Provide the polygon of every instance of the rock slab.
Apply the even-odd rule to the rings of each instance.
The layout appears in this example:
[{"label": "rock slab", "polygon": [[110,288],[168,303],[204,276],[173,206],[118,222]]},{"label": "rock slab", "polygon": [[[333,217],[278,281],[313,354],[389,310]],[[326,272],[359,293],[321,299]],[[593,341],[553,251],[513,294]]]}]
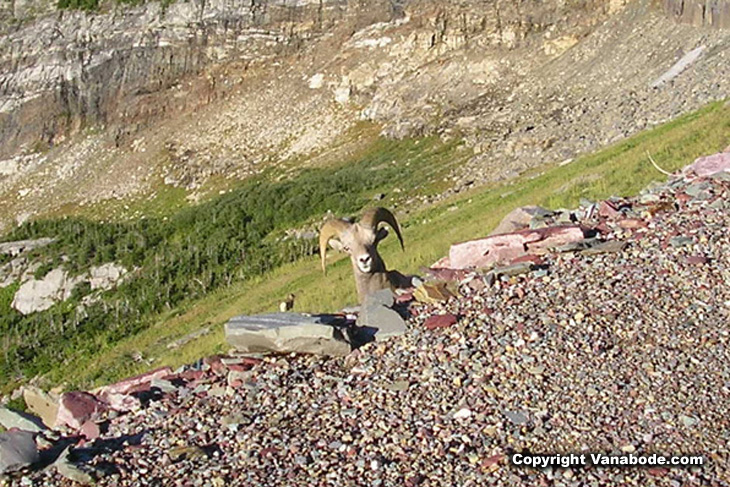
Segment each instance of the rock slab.
[{"label": "rock slab", "polygon": [[350,352],[351,346],[345,339],[343,331],[346,325],[345,317],[337,315],[311,315],[296,313],[271,313],[251,316],[243,315],[232,318],[225,326],[226,341],[238,351],[245,353],[300,353],[330,356],[344,356]]},{"label": "rock slab", "polygon": [[23,397],[28,409],[34,414],[39,417],[48,428],[53,427],[58,416],[59,402],[57,397],[36,387],[28,386],[23,389]]},{"label": "rock slab", "polygon": [[566,225],[546,228],[524,230],[511,233],[491,236],[481,239],[455,244],[451,246],[448,260],[450,267],[454,269],[483,268],[502,263],[508,263],[527,254],[541,254],[547,252],[549,248],[561,246],[571,242],[584,240],[584,232],[580,227],[573,225]]},{"label": "rock slab", "polygon": [[67,426],[78,431],[88,421],[94,419],[97,415],[105,410],[106,406],[90,393],[78,391],[64,393],[60,398],[58,414],[56,421],[56,426]]},{"label": "rock slab", "polygon": [[10,429],[14,428],[31,432],[39,432],[45,429],[40,419],[35,418],[30,415],[19,412],[0,406],[0,424],[6,429]]},{"label": "rock slab", "polygon": [[373,329],[375,340],[381,340],[395,336],[400,336],[406,333],[406,326],[405,322],[398,312],[392,309],[395,298],[393,292],[389,289],[384,289],[371,294],[367,296],[364,302],[357,321],[358,326],[368,329]]}]

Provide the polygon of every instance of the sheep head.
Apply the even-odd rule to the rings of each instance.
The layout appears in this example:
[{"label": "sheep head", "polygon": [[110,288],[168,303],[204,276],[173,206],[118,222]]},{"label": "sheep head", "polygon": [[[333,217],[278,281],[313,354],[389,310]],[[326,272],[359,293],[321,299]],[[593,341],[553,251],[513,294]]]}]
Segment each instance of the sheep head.
[{"label": "sheep head", "polygon": [[349,254],[355,270],[363,274],[369,274],[386,271],[385,266],[377,250],[377,244],[388,235],[388,229],[378,226],[386,222],[395,232],[403,250],[404,248],[403,240],[397,220],[389,210],[380,207],[367,210],[358,223],[353,223],[343,219],[333,219],[326,222],[321,229],[319,238],[322,269],[326,274],[326,250],[328,243],[334,248]]}]

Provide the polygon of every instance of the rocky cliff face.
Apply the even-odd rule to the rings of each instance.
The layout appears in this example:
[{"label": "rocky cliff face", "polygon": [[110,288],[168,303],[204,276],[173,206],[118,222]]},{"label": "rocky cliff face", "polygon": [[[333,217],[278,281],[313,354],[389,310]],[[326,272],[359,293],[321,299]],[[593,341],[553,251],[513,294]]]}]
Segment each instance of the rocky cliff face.
[{"label": "rocky cliff face", "polygon": [[341,0],[316,1],[246,0],[195,0],[174,3],[163,8],[158,2],[135,8],[118,8],[104,15],[62,10],[30,23],[0,38],[0,158],[37,143],[54,144],[85,125],[113,127],[117,141],[133,126],[206,103],[215,89],[215,79],[198,79],[185,96],[154,96],[209,66],[236,61],[263,63],[312,39],[346,25],[351,29],[390,18],[392,10],[385,1],[368,2],[370,8],[362,8],[358,3]]},{"label": "rocky cliff face", "polygon": [[723,0],[702,0],[698,1],[676,0],[663,0],[662,7],[667,15],[681,22],[691,24],[697,26],[707,26],[724,29],[730,28],[730,2]]},{"label": "rocky cliff face", "polygon": [[539,3],[520,1],[347,0],[299,1],[190,0],[163,7],[155,2],[132,8],[116,8],[103,13],[53,12],[15,24],[6,23],[0,42],[0,203],[5,210],[0,227],[59,207],[150,195],[162,184],[182,188],[194,200],[211,177],[226,181],[244,178],[274,164],[315,153],[342,143],[362,119],[380,125],[385,136],[400,137],[427,134],[464,138],[476,154],[470,163],[453,174],[454,191],[470,184],[503,178],[545,162],[565,160],[696,108],[709,101],[728,97],[730,29],[723,29],[722,2],[708,3],[702,17],[685,24],[689,7],[674,0],[661,4],[647,0],[544,1]]}]

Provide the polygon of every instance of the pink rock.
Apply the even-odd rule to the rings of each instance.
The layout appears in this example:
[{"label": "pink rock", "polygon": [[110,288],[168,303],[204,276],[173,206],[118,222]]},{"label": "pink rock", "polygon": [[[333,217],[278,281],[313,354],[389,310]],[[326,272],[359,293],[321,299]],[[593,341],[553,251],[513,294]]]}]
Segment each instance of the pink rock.
[{"label": "pink rock", "polygon": [[113,393],[107,393],[99,396],[99,398],[104,401],[109,408],[116,411],[123,412],[136,411],[141,408],[141,401],[137,398],[129,394]]},{"label": "pink rock", "polygon": [[708,263],[709,259],[704,256],[696,255],[694,256],[688,256],[686,259],[687,263],[693,265],[703,265]]},{"label": "pink rock", "polygon": [[624,229],[632,229],[643,228],[647,226],[646,222],[640,219],[632,218],[628,218],[619,221],[618,226]]},{"label": "pink rock", "polygon": [[541,233],[541,239],[531,243],[527,243],[527,249],[529,253],[545,254],[549,248],[583,240],[585,236],[583,231],[580,227],[574,226],[562,226],[560,227],[551,227],[537,230]]},{"label": "pink rock", "polygon": [[484,469],[488,469],[494,465],[496,465],[500,463],[504,460],[505,456],[501,454],[497,454],[491,456],[487,458],[482,462],[482,466]]},{"label": "pink rock", "polygon": [[395,301],[398,304],[408,303],[414,299],[412,290],[408,292],[405,292],[396,296]]},{"label": "pink rock", "polygon": [[508,234],[490,236],[482,239],[455,244],[451,246],[449,257],[453,269],[461,269],[487,267],[496,264],[512,262],[529,253],[538,254],[545,253],[548,248],[582,240],[584,236],[583,230],[577,226],[557,226],[545,228],[524,230]]},{"label": "pink rock", "polygon": [[83,436],[88,440],[93,440],[99,437],[101,434],[98,424],[91,420],[85,422],[81,427],[79,433]]},{"label": "pink rock", "polygon": [[213,372],[218,375],[224,375],[226,372],[226,368],[221,359],[223,358],[219,355],[215,355],[213,356],[207,357],[203,359],[203,364],[208,365]]},{"label": "pink rock", "polygon": [[724,152],[708,156],[698,158],[691,164],[683,169],[683,173],[693,173],[701,178],[722,172],[730,172],[730,152]]},{"label": "pink rock", "polygon": [[149,389],[150,382],[154,379],[160,379],[174,373],[170,367],[162,367],[146,373],[132,377],[110,385],[104,386],[94,391],[97,395],[102,396],[110,394],[127,394],[144,390]]},{"label": "pink rock", "polygon": [[602,201],[598,203],[598,215],[605,218],[614,219],[622,214],[616,209],[614,205],[607,201]]},{"label": "pink rock", "polygon": [[454,325],[458,320],[456,316],[452,314],[445,314],[441,315],[433,315],[427,318],[424,324],[425,329],[433,330],[439,328],[445,328]]},{"label": "pink rock", "polygon": [[450,247],[449,258],[453,269],[461,269],[485,267],[501,262],[505,262],[517,258],[525,253],[525,237],[518,233],[497,235],[477,240],[454,244]]},{"label": "pink rock", "polygon": [[76,391],[64,393],[60,398],[58,414],[56,420],[56,426],[67,426],[76,430],[80,429],[85,422],[95,417],[102,412],[106,410],[105,404],[101,402],[92,394],[85,392]]},{"label": "pink rock", "polygon": [[465,278],[467,274],[466,270],[461,269],[439,268],[421,268],[424,272],[437,279],[437,280],[448,281],[448,282],[461,280]]},{"label": "pink rock", "polygon": [[510,265],[515,264],[526,262],[530,262],[536,265],[543,265],[545,262],[543,258],[537,255],[531,255],[527,254],[529,255],[524,255],[515,259],[509,263]]}]

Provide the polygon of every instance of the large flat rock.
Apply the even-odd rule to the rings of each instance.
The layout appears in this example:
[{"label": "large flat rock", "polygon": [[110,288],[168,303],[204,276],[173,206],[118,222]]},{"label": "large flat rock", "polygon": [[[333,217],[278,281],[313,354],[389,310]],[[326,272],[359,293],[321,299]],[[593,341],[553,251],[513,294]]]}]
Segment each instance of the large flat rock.
[{"label": "large flat rock", "polygon": [[351,345],[345,340],[344,331],[347,319],[339,315],[311,315],[296,313],[273,313],[252,316],[243,315],[232,318],[225,326],[226,341],[238,351],[246,353],[264,353],[268,352],[287,353],[291,352],[332,356],[346,356],[351,350]]},{"label": "large flat rock", "polygon": [[357,322],[358,326],[371,331],[375,340],[381,340],[395,336],[400,336],[405,334],[407,330],[405,322],[398,312],[392,309],[395,297],[393,293],[390,289],[384,289],[371,294],[366,297],[361,309]]}]

